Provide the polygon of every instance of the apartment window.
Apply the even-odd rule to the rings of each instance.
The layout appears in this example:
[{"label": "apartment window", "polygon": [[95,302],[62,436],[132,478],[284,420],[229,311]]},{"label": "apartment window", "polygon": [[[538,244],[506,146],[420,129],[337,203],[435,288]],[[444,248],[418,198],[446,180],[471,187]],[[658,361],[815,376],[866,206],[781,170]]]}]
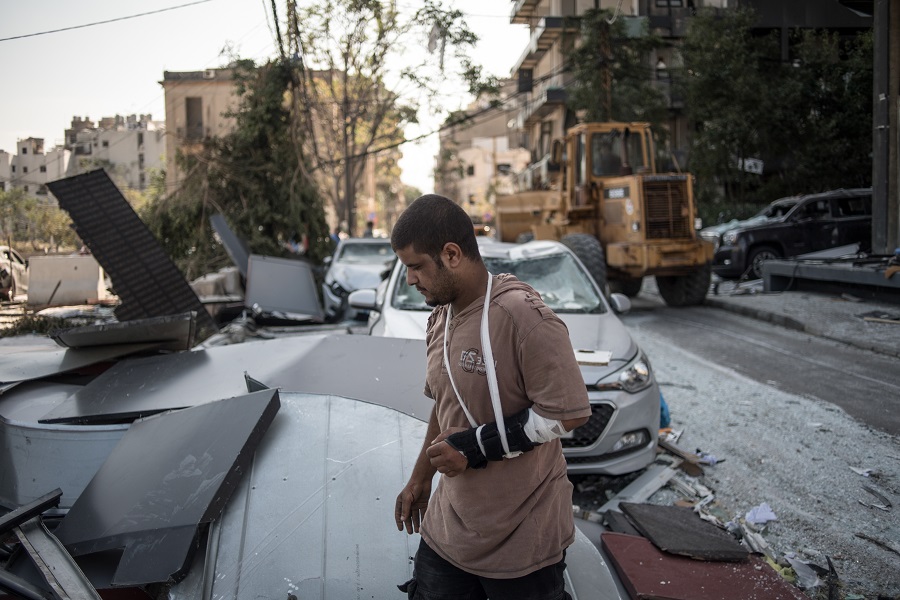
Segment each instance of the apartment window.
[{"label": "apartment window", "polygon": [[470,177],[475,175],[475,169],[474,165],[469,165],[467,168],[466,173],[467,171],[467,176],[471,176]]},{"label": "apartment window", "polygon": [[22,147],[21,152],[24,155],[28,153],[27,151],[27,147]]},{"label": "apartment window", "polygon": [[109,146],[109,141],[107,140],[103,140],[102,143],[102,147],[104,148],[108,148]]},{"label": "apartment window", "polygon": [[6,191],[6,182],[4,181],[0,181],[0,191]]},{"label": "apartment window", "polygon": [[143,134],[144,133],[140,132],[137,135],[137,143],[138,147],[141,147],[144,143],[144,139]]},{"label": "apartment window", "polygon": [[28,168],[27,166],[23,166],[23,173],[28,173]]},{"label": "apartment window", "polygon": [[11,172],[14,173],[16,172],[16,165],[11,165]]},{"label": "apartment window", "polygon": [[145,163],[144,155],[145,154],[141,153],[138,156],[138,165],[140,169],[144,169]]},{"label": "apartment window", "polygon": [[145,189],[146,185],[146,179],[145,174],[146,173],[143,172],[139,173],[139,189],[141,190]]},{"label": "apartment window", "polygon": [[497,165],[497,172],[503,175],[507,175],[511,173],[511,165],[506,163],[501,163]]},{"label": "apartment window", "polygon": [[47,169],[45,165],[41,165],[39,169],[41,173],[46,173],[47,171]]},{"label": "apartment window", "polygon": [[26,184],[23,188],[24,192],[28,193],[29,191],[29,186],[27,185]]},{"label": "apartment window", "polygon": [[204,138],[203,123],[202,98],[196,97],[188,97],[185,104],[186,114],[186,140],[191,141],[199,141]]},{"label": "apartment window", "polygon": [[656,0],[656,7],[671,7],[675,8],[679,7],[683,7],[683,0]]},{"label": "apartment window", "polygon": [[36,194],[44,196],[48,194],[48,189],[46,185],[40,185],[37,190]]}]

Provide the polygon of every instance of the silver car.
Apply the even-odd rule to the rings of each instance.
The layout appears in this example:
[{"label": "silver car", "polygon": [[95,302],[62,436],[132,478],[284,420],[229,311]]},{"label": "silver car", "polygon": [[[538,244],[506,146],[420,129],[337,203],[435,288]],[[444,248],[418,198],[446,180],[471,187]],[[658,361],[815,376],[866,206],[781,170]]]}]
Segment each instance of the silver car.
[{"label": "silver car", "polygon": [[390,244],[390,240],[385,238],[347,238],[340,241],[333,255],[324,259],[327,266],[322,287],[322,297],[326,320],[333,322],[349,317],[365,319],[367,311],[348,310],[347,297],[353,290],[376,287],[381,280],[382,274],[391,264],[395,256]]},{"label": "silver car", "polygon": [[[576,356],[601,357],[598,361],[587,358],[579,361],[593,411],[589,422],[571,433],[562,443],[570,474],[618,475],[643,469],[654,460],[660,419],[660,392],[647,358],[632,338],[584,266],[565,245],[552,241],[534,241],[523,244],[502,243],[479,237],[479,246],[484,261],[491,274],[510,273],[534,287],[541,295],[544,301],[567,325]],[[427,319],[431,311],[418,291],[406,284],[406,267],[397,260],[389,277],[376,289],[358,290],[349,296],[350,306],[360,310],[369,310],[369,334],[382,336],[424,339]],[[613,294],[610,301],[620,313],[630,309],[630,301],[623,295]]]}]

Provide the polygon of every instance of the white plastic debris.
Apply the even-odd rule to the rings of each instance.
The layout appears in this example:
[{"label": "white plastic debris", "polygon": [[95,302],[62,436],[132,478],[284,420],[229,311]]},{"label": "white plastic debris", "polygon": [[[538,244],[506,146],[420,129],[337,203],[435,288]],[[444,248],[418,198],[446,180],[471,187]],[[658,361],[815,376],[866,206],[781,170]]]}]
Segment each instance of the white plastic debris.
[{"label": "white plastic debris", "polygon": [[745,516],[745,520],[750,523],[758,525],[764,525],[770,521],[777,520],[777,517],[769,505],[765,501],[763,503],[747,512]]}]

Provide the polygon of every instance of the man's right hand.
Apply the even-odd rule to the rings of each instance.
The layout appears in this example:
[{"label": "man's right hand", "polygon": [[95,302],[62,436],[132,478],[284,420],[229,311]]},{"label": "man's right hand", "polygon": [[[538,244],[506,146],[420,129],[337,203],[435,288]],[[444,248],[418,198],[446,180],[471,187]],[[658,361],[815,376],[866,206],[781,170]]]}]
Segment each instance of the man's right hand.
[{"label": "man's right hand", "polygon": [[395,507],[395,520],[399,531],[403,531],[404,525],[408,534],[418,533],[420,526],[425,514],[431,491],[431,479],[424,483],[410,481],[397,496]]}]

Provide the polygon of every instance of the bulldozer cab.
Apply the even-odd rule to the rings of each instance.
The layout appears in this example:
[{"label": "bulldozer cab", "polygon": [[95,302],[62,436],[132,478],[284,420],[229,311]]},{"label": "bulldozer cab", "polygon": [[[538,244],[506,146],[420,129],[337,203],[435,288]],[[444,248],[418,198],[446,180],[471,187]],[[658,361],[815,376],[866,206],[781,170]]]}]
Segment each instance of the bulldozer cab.
[{"label": "bulldozer cab", "polygon": [[572,198],[574,208],[586,206],[590,203],[592,197],[606,180],[638,174],[655,173],[653,145],[649,124],[643,123],[593,123],[579,125],[569,130],[567,137],[568,156],[573,157],[571,168],[567,170],[571,181],[567,182],[573,191]]}]

